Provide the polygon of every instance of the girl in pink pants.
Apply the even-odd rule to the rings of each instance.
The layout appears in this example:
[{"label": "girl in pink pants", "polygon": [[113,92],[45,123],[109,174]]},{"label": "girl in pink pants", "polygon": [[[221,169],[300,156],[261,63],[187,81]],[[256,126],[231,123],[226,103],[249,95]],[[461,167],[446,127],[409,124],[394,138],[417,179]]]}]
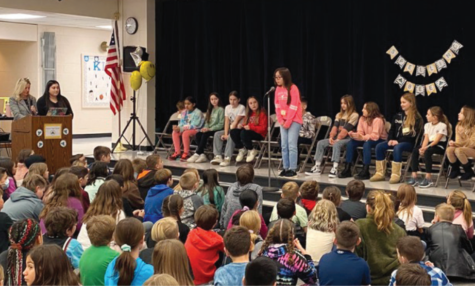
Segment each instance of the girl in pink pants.
[{"label": "girl in pink pants", "polygon": [[[173,126],[173,131],[172,135],[175,152],[167,159],[171,160],[175,160],[181,155],[181,160],[185,160],[189,158],[190,138],[196,135],[199,130],[203,126],[204,120],[202,112],[197,108],[195,108],[196,104],[194,97],[189,96],[184,100],[185,106],[185,110],[181,113],[181,118],[178,125]],[[184,152],[181,154],[181,142],[180,138],[182,139]]]}]

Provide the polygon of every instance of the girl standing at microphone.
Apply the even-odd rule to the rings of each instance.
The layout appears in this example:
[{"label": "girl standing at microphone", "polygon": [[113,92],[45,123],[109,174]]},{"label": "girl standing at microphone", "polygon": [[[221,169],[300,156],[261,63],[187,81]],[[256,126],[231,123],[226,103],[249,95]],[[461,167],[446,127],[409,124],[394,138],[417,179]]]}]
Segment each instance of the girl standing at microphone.
[{"label": "girl standing at microphone", "polygon": [[302,109],[300,99],[300,93],[297,86],[292,83],[290,70],[284,67],[282,68],[278,68],[274,73],[274,79],[277,86],[275,93],[275,107],[277,119],[280,125],[283,167],[283,171],[278,176],[291,178],[297,176],[298,146],[299,131],[303,122],[302,117]]}]

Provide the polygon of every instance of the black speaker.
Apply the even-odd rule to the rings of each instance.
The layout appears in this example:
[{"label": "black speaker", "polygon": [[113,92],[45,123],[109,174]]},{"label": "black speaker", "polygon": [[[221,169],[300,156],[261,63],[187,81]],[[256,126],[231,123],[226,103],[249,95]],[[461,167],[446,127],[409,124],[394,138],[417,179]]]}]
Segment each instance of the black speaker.
[{"label": "black speaker", "polygon": [[[135,46],[125,46],[123,49],[123,71],[126,72],[132,72],[138,69],[131,55],[131,53],[135,51],[138,48]],[[142,58],[143,61],[147,61],[148,59],[149,54],[146,52],[146,48],[142,47],[139,48],[141,48],[143,53]]]}]

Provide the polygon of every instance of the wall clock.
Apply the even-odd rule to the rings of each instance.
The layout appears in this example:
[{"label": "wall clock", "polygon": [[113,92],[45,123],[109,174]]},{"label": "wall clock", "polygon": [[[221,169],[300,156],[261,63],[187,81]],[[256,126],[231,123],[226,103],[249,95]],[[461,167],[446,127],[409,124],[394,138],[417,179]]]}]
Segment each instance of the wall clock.
[{"label": "wall clock", "polygon": [[131,35],[136,33],[136,32],[138,28],[138,23],[137,19],[133,17],[128,17],[125,23],[125,28],[127,33]]}]

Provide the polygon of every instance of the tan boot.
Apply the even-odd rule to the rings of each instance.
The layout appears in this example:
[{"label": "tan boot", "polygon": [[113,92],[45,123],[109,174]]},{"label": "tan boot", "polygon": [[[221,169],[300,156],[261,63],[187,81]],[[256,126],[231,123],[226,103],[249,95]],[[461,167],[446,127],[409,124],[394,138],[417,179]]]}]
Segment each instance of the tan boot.
[{"label": "tan boot", "polygon": [[396,184],[400,182],[401,174],[401,169],[402,163],[400,162],[394,162],[393,160],[392,165],[392,170],[390,179],[389,183],[392,184]]},{"label": "tan boot", "polygon": [[376,161],[376,171],[375,173],[370,179],[371,182],[382,181],[386,180],[385,179],[386,167],[386,160],[382,160],[380,161]]}]

